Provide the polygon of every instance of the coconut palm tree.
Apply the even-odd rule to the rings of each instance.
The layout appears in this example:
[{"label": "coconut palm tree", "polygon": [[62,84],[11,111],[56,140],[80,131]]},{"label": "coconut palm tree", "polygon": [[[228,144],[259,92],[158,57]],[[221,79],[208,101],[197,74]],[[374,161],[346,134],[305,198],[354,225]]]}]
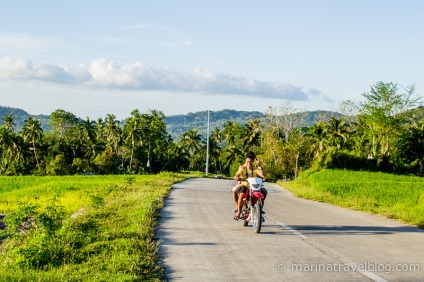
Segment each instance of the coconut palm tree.
[{"label": "coconut palm tree", "polygon": [[173,170],[180,171],[184,169],[185,168],[189,167],[190,163],[189,159],[190,155],[189,154],[182,145],[175,142],[174,142],[169,145],[167,152],[169,159],[168,161],[162,169],[163,169],[168,166],[169,167]]},{"label": "coconut palm tree", "polygon": [[92,120],[91,121],[89,117],[88,116],[84,122],[84,120],[79,123],[79,128],[82,133],[83,139],[83,140],[87,142],[88,149],[92,150],[92,155],[95,156],[96,154],[95,150],[96,140],[96,125],[97,127],[96,121]]},{"label": "coconut palm tree", "polygon": [[129,144],[131,148],[130,162],[129,166],[131,170],[132,169],[134,154],[135,147],[138,142],[140,141],[141,137],[142,131],[140,127],[140,116],[137,110],[132,112],[132,117],[128,118],[124,126],[125,137],[126,135],[125,141]]},{"label": "coconut palm tree", "polygon": [[223,132],[222,130],[224,140],[225,140],[228,146],[234,145],[235,144],[236,134],[235,129],[235,125],[232,121],[228,120],[224,125]]},{"label": "coconut palm tree", "polygon": [[191,159],[189,170],[191,169],[193,161],[194,155],[200,150],[201,146],[201,135],[199,134],[197,129],[191,129],[183,134],[181,138],[180,143],[185,149],[189,154]]},{"label": "coconut palm tree", "polygon": [[42,139],[43,135],[43,129],[41,128],[41,124],[39,120],[35,120],[32,116],[26,120],[24,125],[22,129],[22,134],[25,141],[30,141],[32,145],[32,149],[34,152],[34,154],[36,161],[38,169],[40,169],[36,148],[36,143],[40,141]]},{"label": "coconut palm tree", "polygon": [[348,125],[343,119],[335,117],[333,117],[328,121],[327,134],[330,147],[331,146],[336,147],[339,151],[347,141],[348,131]]},{"label": "coconut palm tree", "polygon": [[216,128],[212,131],[211,135],[211,139],[217,143],[218,144],[222,142],[223,140],[223,131],[221,130],[217,127],[214,127]]},{"label": "coconut palm tree", "polygon": [[16,124],[14,122],[14,118],[9,114],[8,114],[4,116],[3,121],[2,127],[4,127],[8,132],[14,131]]},{"label": "coconut palm tree", "polygon": [[117,120],[115,115],[111,114],[107,114],[107,116],[105,120],[105,128],[106,142],[106,146],[110,151],[114,151],[116,155],[119,155],[118,149],[120,143],[122,139],[121,137],[122,131],[120,126],[119,125],[119,121]]},{"label": "coconut palm tree", "polygon": [[246,149],[249,148],[249,149],[253,147],[261,145],[260,144],[260,137],[261,135],[260,122],[259,118],[254,120],[249,120],[245,126],[245,135],[243,138],[243,144]]},{"label": "coconut palm tree", "polygon": [[326,132],[327,134],[327,129],[324,123],[320,122],[309,127],[308,132],[304,136],[310,139],[310,143],[308,152],[312,154],[314,157],[314,159],[320,159],[323,153],[327,147],[328,142]]}]

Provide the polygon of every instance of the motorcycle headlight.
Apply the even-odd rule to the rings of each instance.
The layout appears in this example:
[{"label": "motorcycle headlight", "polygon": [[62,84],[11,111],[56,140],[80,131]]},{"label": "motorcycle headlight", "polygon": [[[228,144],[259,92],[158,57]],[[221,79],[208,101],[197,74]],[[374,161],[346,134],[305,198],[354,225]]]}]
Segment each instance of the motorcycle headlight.
[{"label": "motorcycle headlight", "polygon": [[252,184],[253,188],[257,190],[260,188],[260,184]]}]

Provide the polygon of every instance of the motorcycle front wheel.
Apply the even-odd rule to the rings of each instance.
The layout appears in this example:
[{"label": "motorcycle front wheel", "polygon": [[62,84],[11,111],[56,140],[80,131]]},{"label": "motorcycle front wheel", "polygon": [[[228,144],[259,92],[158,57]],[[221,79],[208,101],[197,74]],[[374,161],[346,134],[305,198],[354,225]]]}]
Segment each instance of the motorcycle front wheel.
[{"label": "motorcycle front wheel", "polygon": [[245,212],[243,212],[247,210],[247,207],[245,203],[242,208],[242,212],[243,210],[242,215],[243,217],[242,222],[242,226],[244,226],[244,227],[248,225],[248,220],[246,220],[245,216]]},{"label": "motorcycle front wheel", "polygon": [[262,207],[261,202],[259,199],[253,207],[252,205],[253,211],[252,216],[253,214],[252,222],[253,228],[255,232],[255,233],[259,233],[261,229],[262,221]]}]

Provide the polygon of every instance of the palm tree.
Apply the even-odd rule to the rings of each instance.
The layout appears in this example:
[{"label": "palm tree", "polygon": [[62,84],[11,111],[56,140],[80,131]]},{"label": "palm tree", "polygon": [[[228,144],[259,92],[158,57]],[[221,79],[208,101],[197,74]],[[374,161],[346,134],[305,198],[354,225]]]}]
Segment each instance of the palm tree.
[{"label": "palm tree", "polygon": [[310,144],[309,149],[308,151],[313,154],[315,160],[316,159],[320,159],[322,152],[324,152],[327,146],[328,141],[327,140],[327,135],[326,137],[327,130],[324,123],[320,122],[319,122],[310,127],[309,127],[308,131],[305,135],[305,136],[310,138]]},{"label": "palm tree", "polygon": [[169,145],[167,152],[169,159],[162,169],[162,170],[170,163],[171,170],[181,171],[182,170],[190,165],[189,157],[190,157],[188,152],[186,151],[184,147],[179,144],[175,142],[174,142]]},{"label": "palm tree", "polygon": [[341,119],[336,117],[332,117],[328,122],[327,133],[329,144],[330,146],[334,146],[338,149],[340,150],[347,141],[348,129],[347,131],[348,126],[346,122],[345,121]]},{"label": "palm tree", "polygon": [[237,156],[242,155],[242,152],[240,148],[234,145],[227,148],[225,161],[228,167],[230,167],[235,163],[238,158]]},{"label": "palm tree", "polygon": [[14,118],[9,114],[8,114],[4,116],[3,121],[2,127],[4,127],[8,132],[14,131],[14,129],[16,125],[14,122]]},{"label": "palm tree", "polygon": [[243,138],[243,142],[245,149],[260,145],[260,138],[261,132],[260,127],[260,123],[259,119],[254,119],[256,120],[249,120],[245,126],[245,135]]},{"label": "palm tree", "polygon": [[182,135],[181,142],[181,143],[186,149],[190,154],[191,156],[195,154],[200,148],[201,140],[201,135],[199,134],[197,129],[191,129]]},{"label": "palm tree", "polygon": [[[200,150],[201,144],[201,135],[199,134],[197,129],[191,129],[182,135],[180,143],[190,155],[192,161],[195,154],[196,153]],[[191,163],[190,166],[189,171],[191,168]]]},{"label": "palm tree", "polygon": [[79,124],[79,129],[80,129],[82,133],[83,139],[87,142],[88,146],[92,151],[93,156],[95,156],[95,147],[96,141],[95,143],[96,137],[96,121],[92,120],[91,121],[89,117],[87,117],[85,121],[81,121]]},{"label": "palm tree", "polygon": [[228,120],[225,124],[222,132],[223,134],[224,139],[229,146],[234,145],[235,143],[236,134],[234,128],[235,128],[235,124],[232,121]]},{"label": "palm tree", "polygon": [[116,116],[112,114],[107,114],[107,116],[105,120],[105,127],[106,143],[107,149],[108,147],[110,151],[114,151],[117,155],[119,155],[118,148],[119,144],[121,141],[121,137],[122,131],[119,125],[119,121],[117,119],[116,121]]},{"label": "palm tree", "polygon": [[31,117],[26,120],[24,125],[22,129],[22,134],[24,138],[25,141],[30,140],[34,153],[38,169],[40,169],[36,150],[36,142],[40,141],[42,139],[43,135],[43,130],[41,127],[40,121],[39,120],[35,120],[33,119],[35,118]]},{"label": "palm tree", "polygon": [[211,139],[218,144],[223,141],[223,131],[221,130],[217,127],[215,127],[214,131],[212,131],[211,135]]},{"label": "palm tree", "polygon": [[133,116],[127,119],[125,124],[124,129],[126,135],[125,139],[127,143],[130,143],[131,147],[130,166],[129,164],[130,169],[132,168],[134,155],[135,146],[139,141],[140,140],[142,131],[140,127],[140,117],[137,110],[137,114],[134,110],[132,114]]},{"label": "palm tree", "polygon": [[105,139],[105,123],[101,117],[100,116],[97,120],[96,127],[96,139],[98,143],[104,143]]}]

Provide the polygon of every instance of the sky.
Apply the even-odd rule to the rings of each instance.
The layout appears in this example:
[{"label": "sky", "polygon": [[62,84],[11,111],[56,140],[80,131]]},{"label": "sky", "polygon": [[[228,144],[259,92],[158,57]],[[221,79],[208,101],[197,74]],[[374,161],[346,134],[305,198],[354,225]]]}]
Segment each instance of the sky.
[{"label": "sky", "polygon": [[0,19],[0,106],[21,108],[32,114],[48,114],[60,108],[82,118],[89,117],[93,119],[113,114],[122,120],[137,108],[142,114],[152,109],[161,111],[167,116],[207,110],[216,111],[224,109],[265,112],[269,107],[277,107],[290,103],[295,110],[338,110],[341,101],[362,102],[364,94],[378,81],[397,83],[401,88],[415,84],[415,95],[424,97],[424,1],[416,0],[337,0],[299,0],[295,1],[281,0],[252,1],[248,0],[158,1],[57,0],[15,1],[0,0],[2,13]]}]

